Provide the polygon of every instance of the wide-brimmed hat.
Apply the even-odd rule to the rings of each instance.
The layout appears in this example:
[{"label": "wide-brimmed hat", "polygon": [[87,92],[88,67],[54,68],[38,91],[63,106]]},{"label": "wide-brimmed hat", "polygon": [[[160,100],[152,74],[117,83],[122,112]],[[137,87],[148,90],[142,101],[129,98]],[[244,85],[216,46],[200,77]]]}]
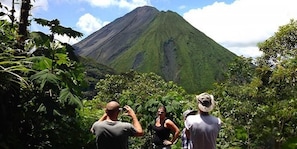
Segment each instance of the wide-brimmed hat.
[{"label": "wide-brimmed hat", "polygon": [[189,115],[193,115],[197,113],[197,111],[195,110],[191,110],[189,109],[183,112],[183,116],[184,118],[188,116]]},{"label": "wide-brimmed hat", "polygon": [[201,93],[203,94],[196,95],[196,99],[198,104],[198,108],[202,111],[204,112],[208,112],[212,111],[215,105],[214,96],[210,94],[206,93]]}]

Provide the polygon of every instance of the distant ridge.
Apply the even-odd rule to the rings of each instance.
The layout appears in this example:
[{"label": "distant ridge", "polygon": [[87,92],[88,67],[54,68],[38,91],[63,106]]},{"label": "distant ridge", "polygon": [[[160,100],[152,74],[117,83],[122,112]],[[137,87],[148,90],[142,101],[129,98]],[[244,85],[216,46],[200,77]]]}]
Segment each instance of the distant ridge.
[{"label": "distant ridge", "polygon": [[224,79],[223,73],[227,68],[228,64],[237,56],[192,26],[179,15],[171,11],[158,11],[156,8],[148,6],[139,7],[119,18],[97,31],[78,43],[73,45],[78,55],[91,58],[98,62],[108,66],[119,72],[125,72],[133,69],[140,72],[153,72],[161,76],[168,81],[173,81],[180,85],[190,93],[202,92],[212,88],[213,83]]}]

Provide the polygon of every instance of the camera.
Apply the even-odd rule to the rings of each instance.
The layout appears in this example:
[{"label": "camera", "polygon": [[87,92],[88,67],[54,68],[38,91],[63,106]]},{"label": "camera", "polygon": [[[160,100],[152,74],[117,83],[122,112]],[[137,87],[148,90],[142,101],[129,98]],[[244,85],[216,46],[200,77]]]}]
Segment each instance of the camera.
[{"label": "camera", "polygon": [[128,110],[124,107],[119,109],[123,112],[126,112]]}]

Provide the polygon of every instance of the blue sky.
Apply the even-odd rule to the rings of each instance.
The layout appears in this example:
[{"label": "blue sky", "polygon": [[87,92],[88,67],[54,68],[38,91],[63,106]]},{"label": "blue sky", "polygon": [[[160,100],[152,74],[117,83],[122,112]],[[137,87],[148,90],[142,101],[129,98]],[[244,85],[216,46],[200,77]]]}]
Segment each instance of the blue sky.
[{"label": "blue sky", "polygon": [[[278,27],[289,23],[290,19],[297,19],[297,0],[35,0],[31,14],[35,18],[43,18],[48,20],[59,19],[62,26],[69,27],[83,33],[85,37],[77,39],[69,39],[65,37],[57,36],[54,38],[72,44],[77,42],[111,22],[138,7],[146,5],[152,6],[161,11],[165,11],[170,10],[176,12],[186,20],[193,26],[204,33],[215,41],[239,56],[242,55],[246,57],[256,57],[261,55],[257,47],[257,43],[262,42],[272,36],[278,29]],[[46,32],[46,28],[32,23],[29,30],[40,30]],[[11,6],[11,0],[1,0],[1,3],[7,6]],[[14,0],[19,2],[22,0]]]}]

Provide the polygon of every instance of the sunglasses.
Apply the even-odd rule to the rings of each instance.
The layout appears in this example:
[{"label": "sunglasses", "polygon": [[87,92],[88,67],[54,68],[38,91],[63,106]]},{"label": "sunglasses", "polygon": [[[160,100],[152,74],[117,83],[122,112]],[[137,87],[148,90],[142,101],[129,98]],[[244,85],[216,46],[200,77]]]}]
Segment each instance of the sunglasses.
[{"label": "sunglasses", "polygon": [[162,111],[157,111],[157,113],[161,113],[162,114],[166,112]]}]

